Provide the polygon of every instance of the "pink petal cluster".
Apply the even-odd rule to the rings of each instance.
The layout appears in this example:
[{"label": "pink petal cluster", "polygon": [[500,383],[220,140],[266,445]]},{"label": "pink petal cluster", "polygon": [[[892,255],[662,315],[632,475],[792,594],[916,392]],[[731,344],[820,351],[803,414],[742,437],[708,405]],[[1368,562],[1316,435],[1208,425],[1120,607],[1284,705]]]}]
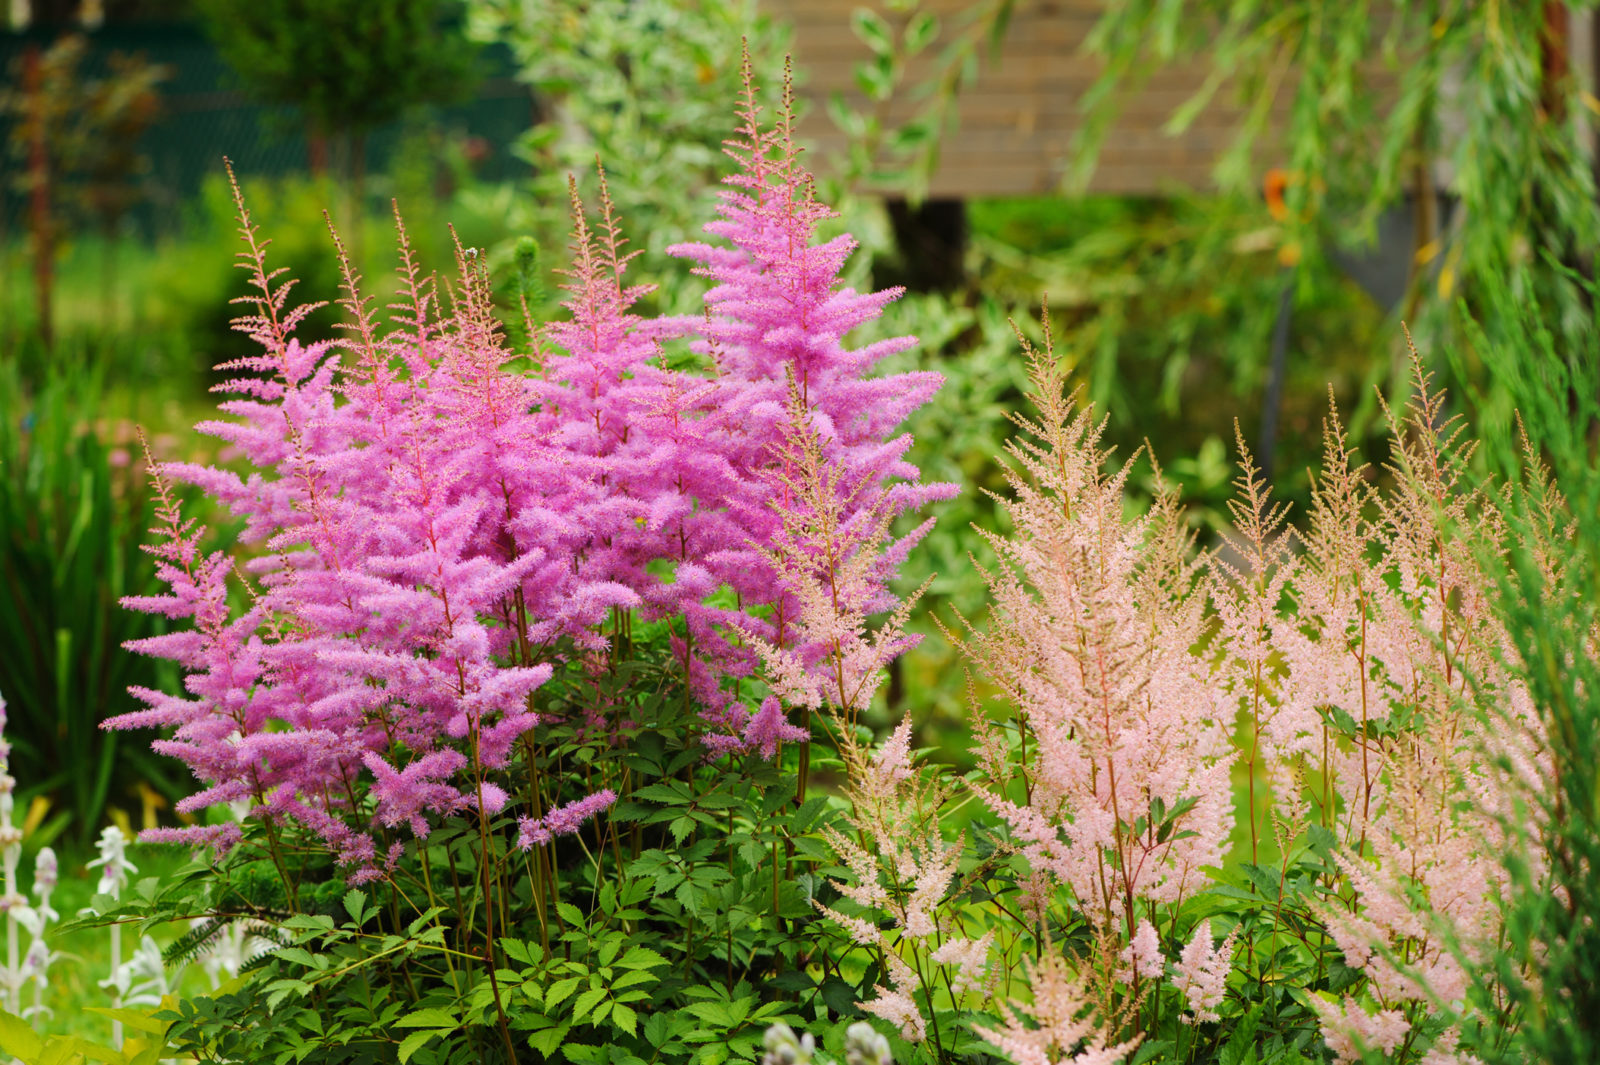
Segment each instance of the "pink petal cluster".
[{"label": "pink petal cluster", "polygon": [[575,834],[588,821],[613,805],[617,798],[616,793],[608,788],[552,810],[541,818],[519,817],[517,845],[523,850],[548,843],[558,836]]},{"label": "pink petal cluster", "polygon": [[[234,363],[221,418],[199,425],[241,457],[245,471],[182,463],[159,463],[156,560],[168,594],[130,599],[126,605],[189,624],[134,648],[178,663],[186,675],[181,693],[136,690],[148,708],[107,721],[108,728],[170,728],[155,748],[183,759],[203,784],[179,812],[241,801],[270,824],[296,824],[318,836],[359,879],[381,875],[378,836],[399,825],[422,837],[438,819],[472,811],[486,817],[511,804],[509,768],[544,715],[538,691],[557,669],[596,669],[610,621],[628,612],[676,620],[677,647],[717,751],[749,748],[771,756],[780,741],[806,738],[771,702],[752,715],[737,694],[757,655],[746,634],[788,654],[798,641],[796,594],[768,556],[782,530],[791,387],[827,461],[849,475],[838,519],[852,530],[953,492],[953,486],[921,485],[895,427],[940,385],[935,373],[869,377],[880,358],[915,344],[911,337],[850,349],[845,334],[875,318],[897,291],[863,294],[841,287],[838,272],[854,245],[847,236],[818,243],[815,227],[831,213],[815,201],[784,118],[777,131],[762,129],[752,87],[741,111],[744,124],[711,242],[679,249],[713,280],[704,318],[646,321],[631,311],[643,288],[625,285],[626,245],[604,193],[598,226],[577,207],[566,319],[543,328],[532,361],[504,340],[481,256],[462,248],[448,310],[416,266],[401,228],[401,292],[388,323],[374,316],[344,255],[347,337],[307,344],[295,332],[311,308],[294,306],[239,200],[254,312],[236,323],[261,350]],[[201,531],[181,516],[170,482],[195,484],[243,522],[248,561],[201,549]],[[876,611],[895,604],[887,585],[911,540],[903,541],[856,574],[858,597]],[[522,834],[563,833],[604,805],[601,793],[539,819]],[[226,847],[237,834],[202,825],[151,836]],[[704,359],[703,373],[672,367],[661,346],[686,340]],[[799,648],[802,674],[817,657]]]},{"label": "pink petal cluster", "polygon": [[[690,338],[692,348],[716,368],[704,397],[702,456],[715,456],[715,468],[701,471],[683,489],[703,502],[684,534],[703,580],[734,589],[742,606],[732,609],[684,601],[689,638],[704,667],[695,669],[696,693],[711,713],[728,704],[728,692],[714,683],[719,674],[746,675],[758,661],[749,636],[770,647],[790,648],[800,605],[794,596],[805,583],[775,566],[772,550],[797,510],[797,430],[814,437],[829,471],[838,513],[830,532],[845,544],[865,544],[882,521],[957,492],[953,484],[918,484],[916,468],[904,458],[912,438],[894,430],[937,391],[943,379],[931,371],[870,377],[877,363],[916,344],[913,337],[895,337],[851,349],[846,334],[876,318],[903,290],[862,293],[839,285],[839,272],[857,244],[847,233],[818,243],[816,230],[835,213],[815,199],[813,183],[800,164],[788,102],[777,128],[762,129],[755,97],[747,91],[741,110],[742,129],[727,151],[740,164],[721,193],[720,218],[704,228],[720,241],[677,245],[668,250],[699,264],[695,271],[711,280],[705,315],[662,322],[663,331]],[[853,574],[859,604],[872,613],[894,607],[886,581],[928,527],[925,523]],[[803,675],[820,653],[815,637],[794,652]]]}]

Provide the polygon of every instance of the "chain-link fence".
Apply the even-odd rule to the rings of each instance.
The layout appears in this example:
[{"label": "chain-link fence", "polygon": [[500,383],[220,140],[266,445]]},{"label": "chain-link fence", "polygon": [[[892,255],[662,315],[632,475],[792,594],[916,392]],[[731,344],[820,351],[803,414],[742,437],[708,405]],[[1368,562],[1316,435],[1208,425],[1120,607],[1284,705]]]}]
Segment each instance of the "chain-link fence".
[{"label": "chain-link fence", "polygon": [[[307,133],[290,109],[263,106],[248,98],[212,44],[193,25],[116,25],[89,33],[79,76],[86,79],[104,76],[114,53],[134,54],[166,67],[168,76],[160,83],[161,107],[158,119],[143,135],[139,148],[148,165],[135,179],[143,193],[124,223],[147,236],[172,232],[183,219],[183,205],[191,200],[207,175],[220,172],[225,155],[241,175],[286,175],[310,169]],[[510,52],[491,46],[478,53],[482,78],[470,103],[433,109],[375,130],[366,137],[366,167],[375,174],[386,170],[409,134],[429,128],[472,141],[472,171],[480,178],[499,181],[528,171],[512,150],[516,140],[533,122],[533,101],[528,89],[514,80]],[[11,145],[11,118],[0,114],[4,180],[0,189],[0,240],[21,235],[28,201],[14,180],[23,165]],[[18,86],[23,57],[29,47],[49,48],[54,32],[0,33],[0,68],[11,86]]]}]

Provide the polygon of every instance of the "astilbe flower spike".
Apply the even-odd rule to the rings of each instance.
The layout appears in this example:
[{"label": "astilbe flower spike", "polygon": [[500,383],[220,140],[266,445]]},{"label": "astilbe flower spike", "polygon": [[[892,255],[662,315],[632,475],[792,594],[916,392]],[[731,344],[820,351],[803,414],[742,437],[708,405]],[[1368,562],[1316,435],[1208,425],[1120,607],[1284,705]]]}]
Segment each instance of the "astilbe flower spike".
[{"label": "astilbe flower spike", "polygon": [[[1327,1043],[1342,1063],[1414,1042],[1422,1020],[1462,1004],[1470,981],[1462,966],[1483,963],[1499,935],[1506,819],[1514,809],[1506,778],[1491,766],[1512,764],[1536,793],[1547,764],[1535,712],[1508,669],[1515,656],[1490,607],[1479,559],[1496,553],[1503,533],[1490,503],[1466,474],[1470,449],[1413,348],[1413,396],[1403,415],[1387,410],[1394,433],[1393,491],[1378,493],[1364,479],[1332,405],[1324,428],[1324,456],[1299,557],[1276,545],[1263,551],[1271,523],[1250,524],[1250,512],[1265,513],[1264,492],[1246,462],[1241,528],[1267,576],[1230,572],[1212,588],[1222,618],[1220,670],[1241,700],[1252,739],[1250,753],[1273,783],[1275,804],[1299,819],[1309,810],[1334,844],[1342,894],[1317,909],[1346,962],[1367,977],[1363,993],[1314,1002]],[[1457,1062],[1455,1028],[1423,1040],[1430,1062]],[[1500,705],[1501,728],[1486,734],[1473,702]],[[1193,969],[1208,972],[1196,949],[1182,964],[1188,986],[1202,986]],[[1304,766],[1316,771],[1309,788],[1298,774]],[[1269,618],[1281,595],[1292,605]]]},{"label": "astilbe flower spike", "polygon": [[[1366,973],[1372,1010],[1347,997],[1338,1008],[1319,1009],[1329,1046],[1344,1060],[1356,1060],[1355,1046],[1391,1050],[1420,1019],[1464,1002],[1470,982],[1465,966],[1484,964],[1498,940],[1507,874],[1501,859],[1507,842],[1503,825],[1514,809],[1509,779],[1491,767],[1501,762],[1522,767],[1530,786],[1541,791],[1548,763],[1533,707],[1506,667],[1516,659],[1486,596],[1490,583],[1477,560],[1496,551],[1504,532],[1466,474],[1470,449],[1413,349],[1414,389],[1403,419],[1390,412],[1395,431],[1394,491],[1379,498],[1367,577],[1369,654],[1373,662],[1372,714],[1402,725],[1362,745],[1368,787],[1344,791],[1343,848],[1336,857],[1358,903],[1352,907],[1329,906],[1324,918],[1348,963]],[[1487,700],[1503,707],[1499,729],[1486,734],[1472,701]],[[1456,1032],[1448,1028],[1434,1043],[1430,1060],[1455,1061]],[[1351,763],[1342,772],[1361,780]]]},{"label": "astilbe flower spike", "polygon": [[998,1005],[1005,1025],[1000,1028],[974,1026],[974,1032],[997,1048],[1015,1065],[1116,1065],[1137,1050],[1139,1038],[1113,1043],[1106,1038],[1105,1027],[1091,1004],[1085,977],[1074,975],[1057,953],[1048,953],[1037,965],[1024,958],[1034,1003],[1023,1011],[1033,1023],[1028,1025],[1015,1009],[1004,1001]]},{"label": "astilbe flower spike", "polygon": [[524,850],[550,842],[557,836],[574,834],[588,821],[614,804],[618,797],[612,789],[604,789],[584,798],[552,810],[540,818],[523,817],[519,819],[518,846]]},{"label": "astilbe flower spike", "polygon": [[[788,84],[777,128],[763,129],[747,56],[741,130],[725,150],[739,165],[721,193],[720,218],[704,228],[721,243],[683,243],[668,250],[698,263],[697,272],[710,279],[706,316],[662,323],[716,363],[709,402],[721,415],[710,443],[724,464],[701,499],[714,502],[702,536],[708,548],[698,560],[711,579],[734,589],[742,606],[731,611],[694,603],[688,607],[689,636],[705,667],[696,671],[697,693],[712,713],[728,699],[717,678],[747,674],[757,657],[731,633],[751,634],[773,647],[789,647],[797,609],[788,580],[764,553],[781,529],[783,508],[769,505],[786,491],[781,471],[791,424],[791,390],[844,493],[839,534],[859,542],[879,523],[956,492],[954,484],[917,484],[917,469],[904,458],[911,438],[889,435],[939,388],[941,377],[930,372],[867,376],[878,361],[916,345],[915,337],[896,337],[851,349],[845,335],[876,318],[901,289],[862,294],[839,284],[839,272],[856,244],[847,234],[817,243],[817,228],[834,213],[816,200],[793,137],[793,96]],[[884,551],[865,580],[864,606],[872,613],[893,608],[888,578],[928,527],[926,522]]]},{"label": "astilbe flower spike", "polygon": [[[948,791],[911,762],[909,720],[871,757],[846,740],[851,832],[828,836],[848,876],[833,884],[843,899],[823,911],[889,975],[861,1007],[921,1039],[980,985],[990,945],[1039,953],[1028,1008],[1002,1005],[1006,1026],[974,1029],[1015,1062],[1112,1061],[1166,1018],[1195,1026],[1239,1017],[1258,988],[1293,980],[1298,955],[1265,946],[1318,929],[1320,945],[1361,975],[1338,992],[1316,991],[1307,1003],[1335,1059],[1476,1065],[1467,1033],[1505,1023],[1474,1015],[1472,970],[1491,965],[1503,940],[1508,845],[1528,814],[1517,799],[1551,793],[1552,758],[1513,646],[1493,608],[1489,567],[1507,537],[1492,492],[1469,471],[1470,446],[1413,350],[1413,395],[1404,412],[1387,411],[1395,439],[1386,489],[1376,488],[1353,452],[1331,402],[1305,529],[1292,527],[1239,437],[1241,467],[1229,546],[1197,560],[1174,495],[1161,486],[1147,511],[1130,519],[1124,496],[1129,467],[1112,468],[1092,412],[1078,409],[1051,357],[1047,318],[1044,350],[1032,359],[1034,420],[1018,420],[1029,438],[1011,446],[1010,536],[989,535],[1000,564],[988,577],[994,609],[988,629],[954,639],[997,689],[1010,718],[990,722],[974,695],[975,772],[967,785],[1003,821],[994,852],[1016,862],[1011,896],[979,938],[952,930],[973,913],[960,897],[961,843],[937,825]],[[1537,456],[1528,455],[1527,498],[1547,540],[1531,554],[1551,585],[1570,520]],[[1217,887],[1276,902],[1214,939],[1211,912],[1197,921],[1186,904]],[[1251,831],[1242,887],[1222,870],[1233,817],[1229,770],[1242,754]],[[780,690],[809,691],[797,657],[764,650]],[[1260,867],[1262,807],[1277,833],[1278,868]],[[1050,946],[1053,929],[1075,930],[1068,952]],[[817,574],[785,569],[797,587],[816,589]],[[927,965],[947,967],[938,1001]],[[1544,856],[1520,855],[1536,879]]]},{"label": "astilbe flower spike", "polygon": [[1224,1000],[1226,977],[1229,971],[1235,946],[1236,929],[1230,932],[1220,945],[1213,945],[1210,919],[1204,919],[1196,926],[1190,943],[1184,947],[1177,964],[1177,986],[1192,1012],[1184,1017],[1196,1023],[1220,1020],[1217,1008]]},{"label": "astilbe flower spike", "polygon": [[1037,420],[1019,423],[1035,439],[1012,444],[1011,499],[1004,502],[1015,531],[1009,538],[986,533],[1002,565],[988,576],[994,608],[990,630],[957,640],[1017,710],[1017,726],[1029,735],[1025,803],[1008,796],[1000,779],[979,794],[1007,824],[1031,867],[1067,888],[1083,916],[1103,928],[1119,925],[1124,935],[1134,935],[1145,903],[1175,903],[1207,883],[1206,869],[1219,866],[1231,824],[1227,695],[1195,650],[1203,621],[1194,563],[1187,557],[1182,519],[1166,500],[1141,517],[1124,520],[1122,494],[1129,468],[1103,473],[1108,454],[1099,446],[1101,428],[1089,410],[1075,411],[1055,364],[1047,333],[1045,349],[1029,352]]}]

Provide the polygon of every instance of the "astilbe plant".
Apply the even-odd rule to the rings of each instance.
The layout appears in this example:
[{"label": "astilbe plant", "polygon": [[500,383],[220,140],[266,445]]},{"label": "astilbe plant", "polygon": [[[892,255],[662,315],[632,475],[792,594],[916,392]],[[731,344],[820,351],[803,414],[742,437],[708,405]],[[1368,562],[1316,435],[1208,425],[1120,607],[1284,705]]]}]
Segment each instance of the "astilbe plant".
[{"label": "astilbe plant", "polygon": [[[1227,1058],[1255,1049],[1259,1061],[1475,1062],[1471,1039],[1500,1039],[1513,1019],[1503,994],[1490,1014],[1468,1008],[1469,992],[1502,936],[1508,836],[1522,797],[1548,789],[1548,754],[1484,568],[1503,550],[1499,494],[1470,470],[1470,446],[1417,358],[1412,400],[1392,417],[1394,450],[1382,487],[1354,458],[1332,408],[1325,429],[1326,455],[1304,532],[1292,527],[1243,447],[1232,542],[1196,557],[1170,493],[1137,514],[1123,498],[1129,465],[1111,466],[1092,409],[1078,409],[1054,362],[1047,346],[1032,356],[1035,417],[1011,451],[1010,535],[988,534],[1001,565],[989,574],[993,617],[960,641],[1003,709],[997,721],[974,699],[975,771],[960,783],[940,783],[910,759],[908,720],[878,753],[847,747],[851,830],[831,839],[847,871],[828,914],[886,980],[863,996],[862,1006],[938,1057],[964,1051],[973,1034],[1020,1063]],[[972,801],[990,810],[957,836],[941,820]],[[1553,549],[1562,529],[1556,497],[1548,530]],[[1012,985],[1025,970],[1032,994]]]},{"label": "astilbe plant", "polygon": [[[1331,852],[1333,863],[1305,903],[1346,964],[1365,977],[1355,994],[1307,996],[1328,1044],[1343,1061],[1367,1052],[1449,1061],[1461,1035],[1436,1021],[1465,999],[1470,981],[1464,967],[1482,965],[1500,937],[1508,839],[1503,827],[1520,791],[1543,792],[1547,770],[1537,715],[1515,673],[1516,655],[1493,606],[1485,564],[1504,551],[1498,499],[1469,468],[1472,446],[1413,352],[1413,394],[1404,412],[1389,412],[1395,430],[1389,492],[1376,492],[1352,455],[1332,407],[1325,424],[1325,453],[1305,534],[1286,532],[1246,454],[1237,518],[1252,576],[1214,560],[1214,598],[1225,621],[1220,665],[1240,697],[1245,756],[1272,785],[1272,817],[1280,834],[1279,892],[1287,896],[1293,842],[1300,835]],[[1260,844],[1252,776],[1251,863]],[[1254,972],[1263,981],[1277,978],[1282,969],[1269,963]]]},{"label": "astilbe plant", "polygon": [[1071,932],[1088,965],[1076,977],[1054,958],[1038,966],[1037,1028],[1008,1013],[1005,1023],[971,1030],[1021,1060],[1115,1061],[1138,1041],[1114,1038],[1101,1019],[1122,1015],[1165,971],[1151,918],[1205,889],[1208,867],[1219,864],[1232,821],[1226,780],[1233,753],[1228,742],[1224,695],[1196,650],[1205,614],[1183,524],[1169,498],[1139,520],[1123,520],[1126,467],[1108,475],[1097,422],[1063,393],[1046,336],[1047,349],[1029,354],[1037,420],[1020,423],[1033,438],[1012,445],[1012,537],[988,534],[1002,566],[988,576],[996,608],[989,631],[955,638],[1016,709],[1006,729],[977,717],[980,777],[969,790],[996,815],[1025,870],[1007,903],[946,912],[956,899],[998,898],[996,878],[1010,877],[993,852],[975,868],[963,863],[961,843],[943,840],[937,816],[949,791],[920,780],[910,761],[908,721],[876,757],[852,757],[851,813],[859,839],[835,838],[855,880],[838,887],[858,907],[889,919],[839,916],[859,942],[876,949],[892,982],[863,1007],[894,1022],[907,1040],[922,1041],[943,1011],[1012,983],[1032,945],[1048,943],[1060,925],[1051,901],[1060,897],[1078,918]]},{"label": "astilbe plant", "polygon": [[[508,795],[496,778],[539,717],[535,692],[550,677],[565,639],[582,655],[606,647],[612,613],[640,609],[645,618],[682,615],[680,644],[698,702],[726,736],[707,737],[716,750],[740,749],[749,716],[725,679],[749,675],[755,640],[811,663],[816,654],[792,647],[799,603],[772,551],[782,534],[792,387],[800,411],[822,428],[826,461],[841,470],[839,535],[953,492],[953,485],[918,485],[893,428],[940,384],[936,373],[866,377],[876,360],[915,343],[909,336],[851,351],[842,338],[898,294],[841,290],[836,275],[853,244],[846,235],[816,244],[815,229],[831,212],[814,201],[787,123],[763,130],[753,88],[748,88],[721,220],[706,229],[728,243],[683,246],[714,280],[704,319],[641,322],[628,309],[642,290],[622,284],[628,256],[608,200],[596,231],[577,204],[567,320],[546,326],[540,346],[554,348],[534,375],[504,343],[482,264],[460,248],[453,306],[443,313],[400,228],[401,294],[392,329],[382,330],[344,256],[348,336],[338,341],[301,342],[294,330],[311,308],[293,306],[240,199],[253,312],[237,323],[263,350],[234,364],[223,419],[198,427],[234,446],[252,472],[169,462],[156,465],[162,507],[155,551],[172,592],[128,605],[194,622],[192,629],[139,642],[138,650],[178,660],[188,671],[187,696],[140,690],[151,709],[108,721],[108,728],[176,727],[158,746],[186,760],[208,786],[179,805],[182,814],[243,800],[270,825],[294,821],[320,835],[359,881],[380,877],[397,852],[366,819],[426,836],[431,817],[500,811]],[[174,479],[198,485],[244,520],[246,605],[230,609],[231,557],[200,550],[200,530],[181,516],[168,486]],[[916,534],[850,576],[867,613],[895,604],[887,583]],[[706,376],[667,368],[657,356],[665,336],[692,336],[712,363]],[[228,846],[239,830],[232,824],[156,831],[157,837]],[[708,603],[724,587],[737,606]]]},{"label": "astilbe plant", "polygon": [[[232,364],[221,418],[198,426],[235,450],[235,466],[154,463],[159,525],[153,551],[170,592],[127,603],[189,625],[134,648],[181,664],[184,692],[137,691],[149,708],[108,721],[108,728],[169,728],[156,747],[185,761],[203,786],[177,809],[196,823],[146,832],[146,838],[245,853],[242,875],[270,861],[283,894],[228,887],[251,918],[316,907],[330,873],[387,899],[384,921],[415,938],[433,921],[452,1001],[494,1011],[506,1055],[514,1055],[511,1027],[532,1028],[544,1053],[607,1012],[634,1038],[640,990],[571,998],[567,975],[596,949],[566,897],[574,854],[590,893],[637,931],[643,889],[692,974],[716,925],[698,896],[736,869],[771,858],[768,923],[722,915],[729,995],[739,968],[792,965],[798,953],[779,865],[815,859],[778,846],[787,818],[750,783],[786,745],[799,747],[802,791],[812,729],[784,715],[881,668],[907,641],[866,636],[867,618],[898,605],[889,583],[920,530],[893,542],[889,522],[954,487],[919,484],[896,426],[940,385],[936,373],[869,376],[880,358],[915,344],[909,336],[853,350],[844,340],[898,292],[856,293],[838,281],[851,239],[817,239],[830,212],[815,201],[791,134],[792,97],[776,129],[763,128],[748,70],[735,161],[708,243],[679,248],[713,281],[702,318],[643,320],[631,309],[643,289],[624,282],[629,253],[603,183],[597,223],[577,204],[564,320],[535,327],[527,350],[506,341],[480,257],[460,247],[448,301],[418,266],[399,216],[400,290],[387,323],[375,313],[343,251],[345,336],[309,342],[296,334],[310,307],[296,307],[241,199],[242,262],[255,288],[238,323],[261,352]],[[204,530],[180,512],[173,484],[194,484],[243,522],[242,552],[204,549]],[[502,992],[501,949],[567,988],[528,1015]],[[694,839],[704,823],[702,784],[719,792],[727,832],[766,833],[753,851]],[[762,655],[786,665],[771,687],[753,675]],[[667,959],[642,947],[625,955],[645,970]],[[824,605],[799,578],[800,570],[832,589]],[[791,813],[809,825],[821,814],[815,801]],[[667,821],[678,852],[661,849]],[[206,815],[229,805],[244,819]]]}]

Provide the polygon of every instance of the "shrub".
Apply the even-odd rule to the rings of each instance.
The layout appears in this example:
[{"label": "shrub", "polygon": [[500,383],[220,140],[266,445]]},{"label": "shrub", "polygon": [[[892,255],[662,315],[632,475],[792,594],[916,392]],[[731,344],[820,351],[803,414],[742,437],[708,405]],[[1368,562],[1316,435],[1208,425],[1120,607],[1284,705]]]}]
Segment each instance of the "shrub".
[{"label": "shrub", "polygon": [[[887,523],[953,488],[919,483],[895,428],[939,386],[930,372],[867,377],[876,362],[915,343],[905,336],[851,350],[842,339],[898,293],[860,294],[837,283],[852,240],[813,238],[829,211],[812,198],[785,112],[776,130],[764,128],[750,87],[712,242],[675,248],[713,281],[702,317],[645,320],[633,315],[624,239],[604,188],[598,225],[576,207],[567,319],[538,328],[530,351],[505,346],[481,258],[457,248],[459,276],[446,312],[400,229],[401,287],[390,324],[378,321],[343,251],[346,338],[305,343],[295,332],[312,308],[295,306],[239,200],[254,312],[238,322],[262,352],[231,363],[233,399],[202,429],[237,449],[250,472],[181,463],[155,464],[157,559],[169,593],[129,598],[129,606],[189,625],[133,646],[185,670],[184,693],[140,688],[148,709],[113,718],[110,728],[171,728],[155,748],[184,760],[204,786],[178,806],[195,823],[145,833],[220,854],[125,911],[154,921],[175,908],[271,922],[291,941],[235,992],[185,1004],[167,1019],[177,1046],[210,1058],[347,1060],[398,1052],[402,1060],[516,1059],[520,1042],[562,1060],[598,1060],[601,1045],[696,1062],[755,1057],[769,1024],[815,1022],[842,987],[813,976],[801,918],[823,849],[808,835],[826,816],[827,800],[806,793],[811,731],[779,702],[847,684],[861,691],[904,644],[893,625],[876,641],[862,635],[869,618],[896,605],[887,583],[922,530],[891,542]],[[192,483],[243,519],[249,558],[202,550],[202,530],[182,515],[173,485]],[[782,666],[765,682],[752,675],[759,660]],[[825,605],[807,593],[820,580],[832,591]]]},{"label": "shrub", "polygon": [[[1507,935],[1502,899],[1515,871],[1526,887],[1547,883],[1537,826],[1515,821],[1528,796],[1548,793],[1552,761],[1517,647],[1493,601],[1494,561],[1506,545],[1495,499],[1466,464],[1471,451],[1417,359],[1414,399],[1392,422],[1396,434],[1387,490],[1370,485],[1331,409],[1308,528],[1291,532],[1243,448],[1233,545],[1196,559],[1172,494],[1130,517],[1123,499],[1131,465],[1111,466],[1092,409],[1078,410],[1065,392],[1047,340],[1032,369],[1036,417],[1011,449],[1010,537],[990,536],[1000,563],[987,575],[995,607],[989,627],[959,639],[993,691],[998,720],[974,706],[976,772],[954,783],[912,763],[907,722],[878,753],[849,742],[850,830],[829,832],[850,873],[835,882],[845,901],[824,911],[886,977],[860,1004],[937,1058],[975,1054],[974,1036],[1016,1061],[1239,1060],[1249,1047],[1258,1061],[1340,1060],[1469,1061],[1504,1036],[1508,1022],[1486,1004],[1467,1009],[1468,991]],[[1536,952],[1498,961],[1500,978],[1526,985]],[[1244,790],[1236,833],[1231,778]],[[1534,543],[1559,543],[1559,523]]]}]

